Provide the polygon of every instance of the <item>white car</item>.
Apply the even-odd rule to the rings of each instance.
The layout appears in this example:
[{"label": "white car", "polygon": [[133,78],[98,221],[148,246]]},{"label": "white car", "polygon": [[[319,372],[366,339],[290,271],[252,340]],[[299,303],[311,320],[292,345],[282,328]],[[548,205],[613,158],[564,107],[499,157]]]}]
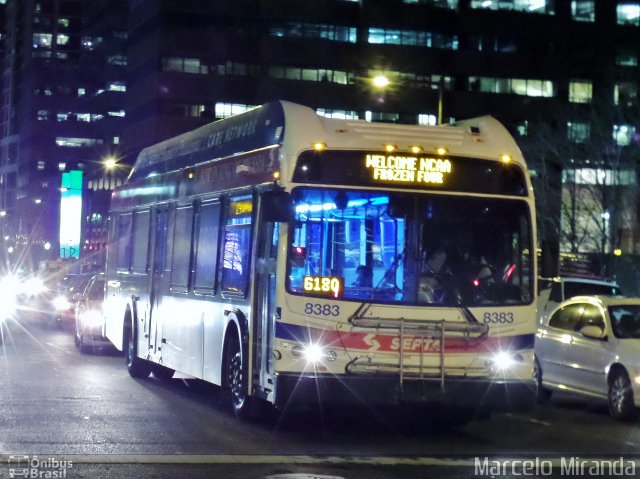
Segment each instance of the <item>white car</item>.
[{"label": "white car", "polygon": [[539,289],[537,305],[538,307],[538,318],[539,324],[544,323],[550,312],[554,310],[561,302],[576,296],[596,295],[619,296],[623,295],[621,288],[615,282],[602,279],[578,277],[574,277],[562,276],[564,277],[544,278],[538,278]]},{"label": "white car", "polygon": [[589,397],[607,399],[611,416],[623,420],[630,420],[636,417],[637,407],[640,407],[640,298],[627,298],[604,296],[581,296],[565,301],[549,315],[549,319],[540,326],[536,335],[534,373],[538,389],[538,398],[542,401],[547,400],[554,389]]}]

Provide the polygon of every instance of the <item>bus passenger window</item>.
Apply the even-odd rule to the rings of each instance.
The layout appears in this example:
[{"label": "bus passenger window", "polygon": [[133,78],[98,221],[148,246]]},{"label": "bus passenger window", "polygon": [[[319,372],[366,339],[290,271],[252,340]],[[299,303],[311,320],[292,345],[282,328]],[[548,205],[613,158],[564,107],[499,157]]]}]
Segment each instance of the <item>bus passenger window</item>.
[{"label": "bus passenger window", "polygon": [[215,274],[217,262],[218,250],[218,240],[220,209],[220,203],[209,203],[202,204],[198,215],[199,219],[198,226],[194,288],[197,289],[213,290],[215,285]]},{"label": "bus passenger window", "polygon": [[134,272],[143,273],[147,272],[148,258],[149,234],[150,218],[150,211],[139,211],[135,213],[134,219],[132,267],[131,267]]},{"label": "bus passenger window", "polygon": [[229,204],[227,223],[225,228],[224,239],[222,271],[222,288],[224,292],[242,294],[246,292],[248,286],[249,270],[248,272],[251,241],[252,197],[246,196],[232,200]]},{"label": "bus passenger window", "polygon": [[172,286],[177,286],[183,288],[188,288],[189,270],[191,250],[193,207],[191,205],[184,207],[178,207],[176,211],[175,220],[175,224],[173,254],[171,281]]},{"label": "bus passenger window", "polygon": [[131,236],[132,214],[124,214],[119,217],[118,237],[119,235],[118,244],[118,248],[117,269],[129,271],[131,256]]}]

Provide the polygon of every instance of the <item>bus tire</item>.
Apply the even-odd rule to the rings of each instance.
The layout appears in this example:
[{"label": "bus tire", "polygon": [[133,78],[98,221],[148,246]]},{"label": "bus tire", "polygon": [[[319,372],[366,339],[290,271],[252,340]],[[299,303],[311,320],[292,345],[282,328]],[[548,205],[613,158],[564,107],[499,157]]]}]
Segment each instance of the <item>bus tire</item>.
[{"label": "bus tire", "polygon": [[137,331],[133,322],[132,322],[128,328],[125,328],[124,338],[125,342],[125,357],[127,369],[131,377],[136,378],[146,378],[151,374],[151,368],[149,362],[137,356]]},{"label": "bus tire", "polygon": [[226,341],[223,365],[223,374],[224,382],[229,404],[235,416],[240,419],[245,420],[251,416],[251,399],[248,394],[248,387],[246,379],[243,364],[244,359],[241,352],[239,342],[235,334],[233,334]]}]

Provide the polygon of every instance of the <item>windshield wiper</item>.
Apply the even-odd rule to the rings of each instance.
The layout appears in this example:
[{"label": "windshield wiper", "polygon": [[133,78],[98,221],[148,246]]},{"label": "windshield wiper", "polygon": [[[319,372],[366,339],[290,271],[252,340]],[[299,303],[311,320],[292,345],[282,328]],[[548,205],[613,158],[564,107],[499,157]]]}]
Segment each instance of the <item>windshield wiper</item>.
[{"label": "windshield wiper", "polygon": [[[406,253],[406,249],[397,255],[387,270],[386,270],[378,284],[372,288],[371,293],[370,301],[363,301],[360,305],[349,319],[349,321],[355,318],[362,317],[370,306],[374,294],[380,289],[383,284],[387,284],[386,281],[389,276],[397,271],[397,269],[404,259]],[[397,279],[394,277],[393,286],[394,290],[400,291],[400,289],[396,283]]]}]

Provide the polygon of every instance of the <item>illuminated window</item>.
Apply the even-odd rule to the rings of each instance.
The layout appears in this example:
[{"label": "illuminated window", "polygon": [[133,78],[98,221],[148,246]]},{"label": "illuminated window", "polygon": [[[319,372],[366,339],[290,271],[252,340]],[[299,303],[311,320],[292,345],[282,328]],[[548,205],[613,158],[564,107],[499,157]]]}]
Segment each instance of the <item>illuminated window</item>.
[{"label": "illuminated window", "polygon": [[56,38],[56,43],[59,45],[67,45],[69,41],[70,36],[63,34],[58,34]]},{"label": "illuminated window", "polygon": [[255,105],[251,105],[230,103],[215,103],[215,118],[224,118],[245,112],[256,107]]},{"label": "illuminated window", "polygon": [[624,67],[638,67],[638,56],[633,50],[629,49],[624,49],[620,48],[622,49],[618,49],[616,56],[616,65]]},{"label": "illuminated window", "polygon": [[636,128],[631,125],[614,125],[613,130],[613,138],[619,146],[626,146],[630,145],[633,141],[637,141],[636,138]]},{"label": "illuminated window", "polygon": [[521,136],[527,136],[528,132],[528,129],[529,125],[527,119],[516,124],[516,129],[520,137]]},{"label": "illuminated window", "polygon": [[590,103],[592,99],[592,82],[587,80],[571,80],[569,84],[569,101],[575,103]]},{"label": "illuminated window", "polygon": [[470,7],[476,9],[503,10],[519,11],[529,13],[549,14],[553,15],[555,13],[553,0],[471,0]]},{"label": "illuminated window", "polygon": [[37,120],[40,121],[45,121],[49,119],[49,111],[45,110],[38,110],[37,113]]},{"label": "illuminated window", "polygon": [[446,35],[437,33],[421,31],[388,29],[371,27],[368,31],[368,43],[375,44],[391,44],[396,45],[419,46],[433,48],[456,50],[458,49],[458,37],[454,35]]},{"label": "illuminated window", "polygon": [[373,112],[367,111],[365,117],[366,120],[372,122],[379,122],[394,123],[398,121],[400,117],[399,113],[379,112]]},{"label": "illuminated window", "polygon": [[436,115],[432,114],[419,114],[418,117],[418,124],[421,125],[428,125],[432,126],[437,124],[437,119]]},{"label": "illuminated window", "polygon": [[357,37],[356,28],[352,27],[321,24],[295,23],[287,23],[276,26],[272,26],[269,31],[270,36],[293,38],[314,38],[323,39],[331,41],[355,43]]},{"label": "illuminated window", "polygon": [[403,0],[403,3],[408,4],[418,4],[429,5],[442,8],[450,9],[454,10],[458,8],[458,0]]},{"label": "illuminated window", "polygon": [[78,88],[77,92],[77,96],[80,97],[85,95],[86,93],[86,89],[84,88]]},{"label": "illuminated window", "polygon": [[69,114],[67,113],[57,113],[56,117],[57,121],[67,121],[69,118]]},{"label": "illuminated window", "polygon": [[112,55],[107,57],[107,63],[110,64],[124,66],[127,64],[127,60],[125,55]]},{"label": "illuminated window", "polygon": [[535,97],[555,97],[555,86],[554,82],[548,80],[528,79],[517,79],[486,77],[469,77],[468,87],[469,91],[476,91],[486,93],[512,94]]},{"label": "illuminated window", "polygon": [[40,171],[44,170],[45,168],[45,162],[43,161],[38,161],[37,166],[37,170]]},{"label": "illuminated window", "polygon": [[107,90],[109,91],[126,92],[126,84],[123,82],[115,81],[117,82],[111,82],[107,84]]},{"label": "illuminated window", "polygon": [[201,64],[200,60],[195,58],[185,58],[184,61],[183,71],[186,73],[192,73],[207,74],[208,70],[207,66]]},{"label": "illuminated window", "polygon": [[77,113],[76,116],[77,121],[88,122],[92,121],[91,120],[91,115],[88,113]]},{"label": "illuminated window", "polygon": [[62,27],[63,28],[67,28],[70,26],[70,22],[69,19],[65,18],[59,18],[58,21],[58,25]]},{"label": "illuminated window", "polygon": [[572,141],[576,143],[583,143],[589,139],[590,135],[590,125],[585,123],[581,123],[567,122],[567,138]]},{"label": "illuminated window", "polygon": [[33,49],[50,49],[52,42],[52,35],[49,33],[33,33]]},{"label": "illuminated window", "polygon": [[638,96],[638,88],[636,82],[620,82],[615,85],[614,92],[614,101],[616,105],[627,106],[633,106],[637,102]]},{"label": "illuminated window", "polygon": [[583,22],[595,22],[595,0],[572,0],[571,5],[572,19],[576,21]]},{"label": "illuminated window", "polygon": [[323,69],[305,69],[294,67],[270,66],[268,72],[268,76],[272,78],[294,80],[312,81],[321,82],[326,82],[342,84],[352,84],[355,80],[355,72],[338,71]]},{"label": "illuminated window", "polygon": [[125,117],[125,111],[123,110],[118,110],[116,111],[108,111],[108,116],[121,117]]},{"label": "illuminated window", "polygon": [[359,119],[358,115],[356,111],[341,110],[329,109],[317,108],[316,113],[320,115],[328,118],[345,119]]},{"label": "illuminated window", "polygon": [[620,25],[640,26],[640,5],[636,2],[627,2],[618,4],[616,12],[617,16],[617,24]]},{"label": "illuminated window", "polygon": [[84,138],[58,137],[56,137],[56,145],[63,147],[78,147],[93,146],[98,145],[103,143],[103,140],[100,139]]}]

